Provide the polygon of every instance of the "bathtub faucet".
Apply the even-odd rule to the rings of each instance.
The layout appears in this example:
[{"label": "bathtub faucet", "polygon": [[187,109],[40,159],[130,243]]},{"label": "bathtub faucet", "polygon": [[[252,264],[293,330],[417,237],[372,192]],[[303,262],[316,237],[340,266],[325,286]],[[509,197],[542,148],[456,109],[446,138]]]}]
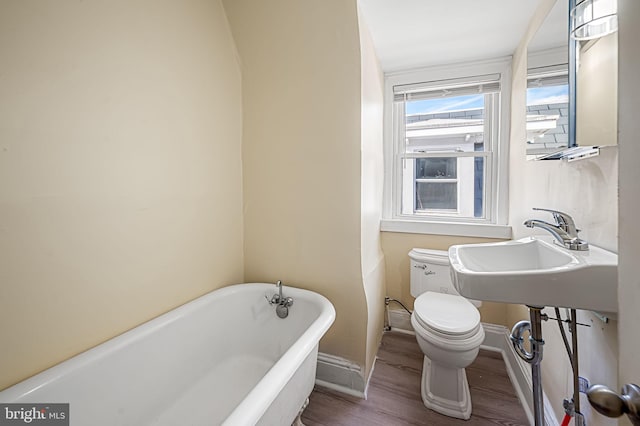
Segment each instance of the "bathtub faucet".
[{"label": "bathtub faucet", "polygon": [[276,285],[278,289],[278,293],[273,294],[270,300],[268,300],[271,305],[276,305],[276,312],[279,318],[287,318],[288,314],[289,307],[293,305],[293,297],[283,297],[283,286],[282,281],[278,280],[275,285]]}]

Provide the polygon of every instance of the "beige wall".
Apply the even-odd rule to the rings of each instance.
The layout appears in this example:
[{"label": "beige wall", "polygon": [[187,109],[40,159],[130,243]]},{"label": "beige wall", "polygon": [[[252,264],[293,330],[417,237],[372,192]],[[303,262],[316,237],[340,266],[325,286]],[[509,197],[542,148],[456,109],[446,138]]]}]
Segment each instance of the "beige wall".
[{"label": "beige wall", "polygon": [[241,170],[241,132],[240,73],[230,32],[221,4],[216,0],[83,2],[22,0],[0,3],[0,211],[0,389],[6,387],[215,288],[243,280]]},{"label": "beige wall", "polygon": [[[513,235],[514,239],[524,236],[527,232],[522,224],[527,219],[531,217],[531,207],[545,207],[541,205],[533,206],[526,205],[526,194],[522,194],[522,188],[526,184],[527,174],[518,172],[519,168],[529,165],[526,161],[526,107],[527,47],[546,18],[553,8],[557,0],[544,0],[539,4],[519,45],[513,55],[512,64],[512,79],[510,128],[510,143],[509,192],[510,213],[509,222],[513,229]],[[507,310],[507,324],[511,326],[522,319],[529,319],[529,312],[527,307],[523,305],[508,305]],[[537,192],[550,190],[551,182],[545,181],[545,185],[538,188]],[[534,176],[531,186],[538,185],[540,180],[538,176]],[[544,166],[544,162],[539,163]]]},{"label": "beige wall", "polygon": [[[563,161],[527,161],[525,151],[526,129],[526,111],[523,107],[526,99],[526,72],[527,66],[526,45],[538,26],[534,25],[525,37],[514,55],[513,70],[510,159],[509,222],[513,228],[514,239],[535,233],[546,234],[543,230],[532,230],[521,225],[525,220],[535,217],[548,220],[544,213],[531,211],[533,207],[551,208],[565,211],[574,217],[584,239],[609,250],[617,251],[617,167],[618,161],[617,148],[604,148],[599,157],[570,163]],[[584,114],[577,119],[578,126],[583,126],[590,122],[599,120],[598,116]],[[539,11],[547,7],[552,7],[555,0],[548,0],[541,4]],[[603,141],[609,144],[616,141]]]},{"label": "beige wall", "polygon": [[368,317],[367,326],[366,372],[371,371],[382,336],[385,309],[384,300],[386,294],[384,258],[381,246],[380,221],[382,215],[383,175],[383,129],[384,79],[370,34],[365,22],[359,18],[359,30],[361,50],[361,124],[362,133],[361,154],[361,237],[362,253],[361,258],[363,282],[366,296]]},{"label": "beige wall", "polygon": [[[525,116],[526,46],[544,16],[544,9],[552,7],[554,0],[542,2],[536,18],[514,55],[513,71],[510,161],[510,223],[513,227],[514,239],[544,231],[526,229],[522,224],[524,220],[535,217],[549,220],[540,212],[532,212],[531,207],[541,207],[561,210],[571,214],[582,231],[581,236],[591,243],[613,251],[617,251],[617,191],[618,159],[617,147],[602,150],[600,156],[571,163],[560,161],[526,161],[525,148]],[[580,375],[587,378],[593,383],[601,383],[617,389],[617,320],[605,325],[588,311],[579,311],[577,320],[592,326],[578,328]],[[552,405],[557,418],[561,419],[563,414],[562,399],[572,395],[571,372],[569,363],[556,322],[550,321],[543,324],[543,335],[545,342],[542,370],[544,390]],[[595,425],[613,424],[617,421],[594,414],[583,395],[582,408],[587,423]],[[513,306],[508,311],[509,323],[529,317],[526,308]],[[577,125],[600,120],[583,112],[578,118]],[[547,309],[549,316],[555,316],[553,310]]]},{"label": "beige wall", "polygon": [[286,284],[311,289],[328,297],[337,310],[335,323],[321,342],[320,350],[365,365],[368,315],[361,265],[361,82],[360,53],[356,1],[275,0],[271,1],[225,0],[224,4],[241,58],[242,68],[244,133],[243,141],[245,239],[245,278],[249,281],[274,281],[280,278]]},{"label": "beige wall", "polygon": [[[638,80],[640,69],[640,52],[638,48],[640,37],[640,29],[637,24],[637,19],[640,14],[640,3],[636,0],[619,0],[619,7],[619,119],[618,123],[619,135],[620,163],[620,243],[618,300],[620,304],[619,338],[619,384],[640,383],[640,364],[637,357],[640,352],[640,332],[637,327],[640,322],[640,311],[637,304],[640,299],[640,279],[638,259],[640,259],[640,230],[637,219],[640,208],[639,186],[640,182],[640,169],[637,164],[640,153],[640,145],[637,138],[640,133],[640,121],[637,114],[640,109],[640,87]],[[625,418],[619,424],[628,425],[632,424]]]},{"label": "beige wall", "polygon": [[[407,253],[413,248],[424,248],[438,250],[447,250],[450,246],[458,244],[465,244],[500,241],[480,238],[402,233],[382,232],[382,244],[385,257],[386,271],[387,295],[405,304],[409,309],[413,309],[414,300],[410,292],[410,260]],[[507,304],[483,302],[480,312],[482,321],[488,323],[507,325],[506,316]],[[389,309],[399,309],[397,305],[391,305]]]}]

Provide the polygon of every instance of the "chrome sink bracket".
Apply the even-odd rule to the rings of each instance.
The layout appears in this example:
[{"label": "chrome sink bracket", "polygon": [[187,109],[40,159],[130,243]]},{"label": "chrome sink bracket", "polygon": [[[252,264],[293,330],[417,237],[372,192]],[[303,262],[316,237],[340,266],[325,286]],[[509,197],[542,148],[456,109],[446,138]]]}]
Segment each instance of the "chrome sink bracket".
[{"label": "chrome sink bracket", "polygon": [[[544,413],[542,381],[541,370],[541,363],[543,356],[543,349],[544,341],[542,338],[542,328],[541,323],[543,319],[542,311],[543,307],[528,306],[530,314],[530,321],[521,321],[515,324],[512,330],[510,338],[517,354],[527,362],[531,364],[532,378],[532,385],[534,409],[534,422],[535,426],[544,426]],[[527,351],[523,346],[524,341],[522,336],[525,332],[529,332],[529,337],[531,352]]]},{"label": "chrome sink bracket", "polygon": [[592,314],[601,321],[606,324],[608,324],[610,320],[610,319],[608,316],[601,313],[595,311],[591,311]]}]

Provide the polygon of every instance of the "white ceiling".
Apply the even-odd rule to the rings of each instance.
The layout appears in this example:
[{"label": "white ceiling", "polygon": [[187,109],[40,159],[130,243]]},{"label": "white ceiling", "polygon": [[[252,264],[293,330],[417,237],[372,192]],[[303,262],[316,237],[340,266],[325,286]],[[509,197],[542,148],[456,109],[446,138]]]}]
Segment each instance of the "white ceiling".
[{"label": "white ceiling", "polygon": [[503,57],[512,54],[518,45],[540,0],[359,0],[360,9],[371,34],[382,69],[386,72],[429,66]]},{"label": "white ceiling", "polygon": [[565,1],[557,1],[553,8],[549,13],[529,44],[528,47],[529,52],[535,52],[552,48],[556,48],[560,46],[568,46],[569,37],[568,22],[569,12],[568,3]]}]

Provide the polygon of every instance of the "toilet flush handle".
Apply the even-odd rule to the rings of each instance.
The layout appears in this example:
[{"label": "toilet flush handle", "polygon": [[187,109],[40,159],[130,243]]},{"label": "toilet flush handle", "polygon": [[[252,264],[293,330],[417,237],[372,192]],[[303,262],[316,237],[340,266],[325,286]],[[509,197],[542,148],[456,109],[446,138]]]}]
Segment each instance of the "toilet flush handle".
[{"label": "toilet flush handle", "polygon": [[424,270],[424,275],[434,275],[437,273],[433,271],[427,269],[428,266],[425,264],[421,264],[419,265],[417,264],[413,267],[416,268]]}]

